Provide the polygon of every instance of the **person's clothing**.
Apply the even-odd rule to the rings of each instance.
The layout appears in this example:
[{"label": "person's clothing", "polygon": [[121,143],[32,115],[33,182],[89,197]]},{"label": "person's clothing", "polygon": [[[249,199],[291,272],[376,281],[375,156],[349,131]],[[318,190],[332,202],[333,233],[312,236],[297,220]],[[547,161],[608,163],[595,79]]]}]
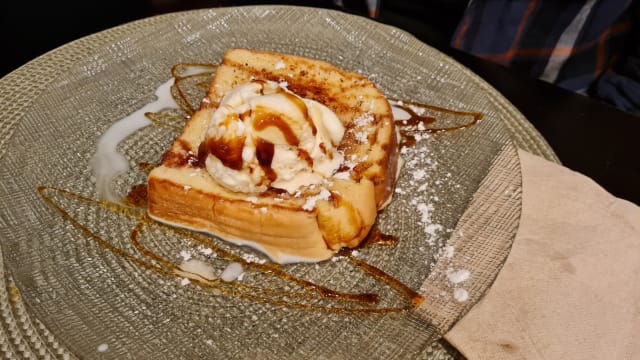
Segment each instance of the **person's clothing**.
[{"label": "person's clothing", "polygon": [[628,0],[510,0],[471,0],[451,41],[452,46],[480,57],[521,71],[569,90],[601,98],[627,111],[640,112],[640,41],[637,37],[640,24],[640,8],[638,1]]}]

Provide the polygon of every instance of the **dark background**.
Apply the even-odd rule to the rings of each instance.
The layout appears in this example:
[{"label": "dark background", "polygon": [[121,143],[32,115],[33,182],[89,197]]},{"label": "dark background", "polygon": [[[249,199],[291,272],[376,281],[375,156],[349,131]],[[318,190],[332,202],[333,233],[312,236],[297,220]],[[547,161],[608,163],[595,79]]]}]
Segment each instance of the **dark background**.
[{"label": "dark background", "polygon": [[[155,15],[171,12],[210,7],[264,4],[275,4],[300,5],[338,9],[332,0],[290,1],[246,1],[218,0],[131,0],[75,1],[50,1],[0,0],[0,30],[3,40],[3,48],[0,67],[0,77],[44,53],[75,39],[131,21]],[[412,33],[428,44],[440,47],[446,45],[458,22],[466,5],[466,0],[432,0],[428,1],[383,1],[379,21],[400,27]],[[355,1],[343,0],[344,6],[340,10],[356,14],[365,14],[364,0]]]}]

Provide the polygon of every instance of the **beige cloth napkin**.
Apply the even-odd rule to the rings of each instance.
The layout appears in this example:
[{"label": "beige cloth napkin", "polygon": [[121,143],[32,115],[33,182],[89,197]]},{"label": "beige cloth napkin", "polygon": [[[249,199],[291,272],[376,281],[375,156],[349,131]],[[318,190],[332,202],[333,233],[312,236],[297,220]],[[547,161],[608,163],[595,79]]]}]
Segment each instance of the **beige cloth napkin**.
[{"label": "beige cloth napkin", "polygon": [[640,207],[612,196],[587,177],[520,150],[519,154],[523,178],[522,215],[519,229],[505,264],[485,295],[444,337],[469,359],[640,359]]}]

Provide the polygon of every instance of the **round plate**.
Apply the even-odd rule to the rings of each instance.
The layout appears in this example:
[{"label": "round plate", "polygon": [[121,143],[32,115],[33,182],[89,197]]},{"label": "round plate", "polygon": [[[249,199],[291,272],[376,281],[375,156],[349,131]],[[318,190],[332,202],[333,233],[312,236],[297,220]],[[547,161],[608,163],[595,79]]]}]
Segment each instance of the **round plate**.
[{"label": "round plate", "polygon": [[[0,212],[0,233],[5,285],[2,291],[5,352],[72,354],[82,358],[204,358],[223,354],[228,358],[281,358],[285,356],[323,358],[447,358],[449,354],[433,341],[431,323],[409,311],[367,311],[403,307],[407,300],[394,288],[345,257],[317,264],[284,265],[282,277],[264,269],[247,267],[237,292],[221,291],[183,282],[181,278],[142,267],[140,261],[150,261],[130,239],[136,220],[106,204],[95,203],[94,185],[89,163],[100,135],[113,123],[154,100],[154,91],[170,78],[170,68],[177,63],[217,63],[226,49],[234,47],[276,51],[325,60],[339,67],[368,76],[389,97],[451,109],[483,114],[484,120],[468,129],[424,136],[403,154],[405,162],[395,199],[379,217],[378,228],[401,239],[394,247],[374,246],[359,250],[356,259],[377,267],[417,292],[501,149],[514,145],[555,160],[548,146],[516,109],[483,81],[460,65],[401,30],[334,11],[293,7],[244,7],[214,9],[167,15],[128,24],[73,42],[28,64],[0,80],[0,109],[4,110],[0,131],[0,198],[5,205]],[[133,167],[112,184],[122,196],[147,176],[136,164],[158,162],[178,132],[152,125],[125,139],[119,147]],[[139,241],[172,262],[180,262],[186,252],[223,270],[229,260],[206,254],[191,237],[153,223],[140,232]],[[346,293],[375,293],[382,300],[375,306],[316,296],[289,275]],[[210,238],[218,248],[251,261],[265,259],[259,253]],[[255,289],[265,297],[247,297],[247,289]]]}]

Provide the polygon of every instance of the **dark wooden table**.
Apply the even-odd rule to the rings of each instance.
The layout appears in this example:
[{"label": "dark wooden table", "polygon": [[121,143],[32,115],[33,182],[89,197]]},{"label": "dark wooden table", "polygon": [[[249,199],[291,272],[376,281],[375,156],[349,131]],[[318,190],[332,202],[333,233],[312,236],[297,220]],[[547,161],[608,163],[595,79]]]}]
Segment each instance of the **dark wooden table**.
[{"label": "dark wooden table", "polygon": [[[411,23],[411,27],[403,26],[402,18],[395,18],[393,25],[411,30],[422,40],[438,48],[475,72],[498,90],[522,112],[550,144],[564,165],[590,177],[614,195],[640,204],[640,118],[617,110],[610,106],[581,95],[575,94],[447,47],[441,43],[435,44],[416,31],[415,22]],[[4,2],[0,7],[0,29],[5,40],[0,70],[2,76],[33,58],[67,42],[89,34],[133,20],[166,12],[191,9],[217,5],[220,1],[186,0],[178,2],[152,0],[138,1],[113,0],[109,2],[85,3],[47,2],[37,7],[29,6],[30,2]]]}]

